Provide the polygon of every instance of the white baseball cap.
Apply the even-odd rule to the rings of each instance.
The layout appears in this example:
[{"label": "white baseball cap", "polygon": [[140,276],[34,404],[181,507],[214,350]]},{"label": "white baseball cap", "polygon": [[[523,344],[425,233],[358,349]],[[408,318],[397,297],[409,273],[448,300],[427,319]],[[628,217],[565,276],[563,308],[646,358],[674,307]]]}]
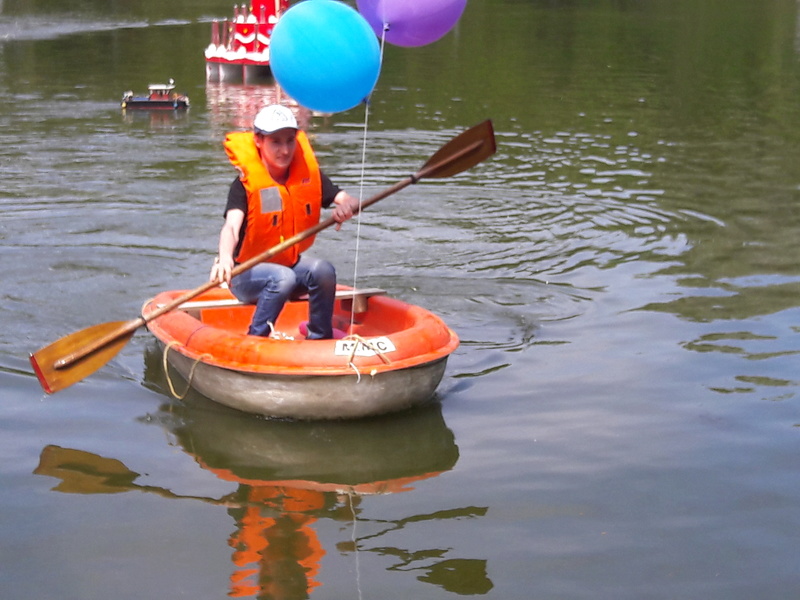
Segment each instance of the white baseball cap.
[{"label": "white baseball cap", "polygon": [[256,133],[267,135],[279,130],[287,128],[298,129],[297,121],[293,114],[287,107],[280,105],[270,105],[260,110],[255,117],[253,124]]}]

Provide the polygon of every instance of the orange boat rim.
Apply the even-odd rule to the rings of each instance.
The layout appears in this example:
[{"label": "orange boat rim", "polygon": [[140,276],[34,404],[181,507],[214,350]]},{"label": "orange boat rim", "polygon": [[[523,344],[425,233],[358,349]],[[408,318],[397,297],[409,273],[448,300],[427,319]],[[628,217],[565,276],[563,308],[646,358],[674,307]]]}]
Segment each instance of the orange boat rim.
[{"label": "orange boat rim", "polygon": [[[361,290],[338,286],[333,327],[343,332],[338,340],[305,340],[304,325],[308,318],[308,302],[303,298],[286,303],[270,338],[246,335],[255,306],[239,303],[228,289],[215,288],[149,322],[147,327],[163,347],[167,362],[196,390],[214,401],[236,409],[269,417],[310,420],[357,418],[401,410],[429,401],[443,377],[448,356],[458,347],[458,337],[438,316],[420,307],[388,297],[383,290],[373,288]],[[185,290],[164,291],[144,304],[142,313],[144,317],[179,297]]]}]

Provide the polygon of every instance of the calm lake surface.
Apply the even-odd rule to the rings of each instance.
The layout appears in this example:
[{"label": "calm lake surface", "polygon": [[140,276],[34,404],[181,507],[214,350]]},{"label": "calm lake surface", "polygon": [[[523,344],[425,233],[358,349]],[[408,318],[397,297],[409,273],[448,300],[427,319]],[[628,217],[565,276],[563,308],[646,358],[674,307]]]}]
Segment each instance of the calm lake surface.
[{"label": "calm lake surface", "polygon": [[[453,179],[418,183],[364,213],[356,256],[356,222],[320,233],[313,252],[333,257],[342,282],[377,287],[441,315],[462,339],[433,403],[423,409],[367,421],[328,424],[272,422],[229,411],[195,394],[173,399],[153,338],[142,329],[108,367],[53,397],[43,394],[28,364],[28,354],[60,337],[96,323],[134,318],[145,300],[162,290],[203,284],[213,257],[228,185],[234,176],[220,145],[224,132],[248,126],[256,109],[276,96],[276,87],[206,83],[202,52],[209,40],[211,19],[231,16],[232,6],[221,0],[56,3],[51,1],[0,0],[0,307],[0,595],[8,600],[397,598],[598,599],[786,599],[800,596],[800,25],[796,0],[589,1],[471,0],[455,31],[421,49],[386,46],[381,75],[369,107],[309,120],[309,129],[325,171],[355,194],[371,195],[416,171],[446,140],[486,118],[494,120],[498,155]],[[189,113],[175,117],[121,114],[120,95],[172,77],[192,101]]]}]

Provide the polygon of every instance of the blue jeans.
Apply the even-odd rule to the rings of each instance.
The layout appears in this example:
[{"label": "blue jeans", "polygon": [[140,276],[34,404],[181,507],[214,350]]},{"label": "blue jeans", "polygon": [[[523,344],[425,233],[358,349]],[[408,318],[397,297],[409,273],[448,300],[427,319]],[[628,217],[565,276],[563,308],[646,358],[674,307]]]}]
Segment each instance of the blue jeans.
[{"label": "blue jeans", "polygon": [[332,264],[324,260],[301,256],[300,260],[292,268],[272,263],[261,263],[233,278],[231,282],[231,291],[240,301],[251,304],[256,304],[256,309],[248,331],[249,335],[268,336],[271,332],[270,324],[274,325],[287,300],[308,293],[309,297],[309,319],[307,339],[332,339],[332,318],[335,298],[336,282],[336,273]]}]

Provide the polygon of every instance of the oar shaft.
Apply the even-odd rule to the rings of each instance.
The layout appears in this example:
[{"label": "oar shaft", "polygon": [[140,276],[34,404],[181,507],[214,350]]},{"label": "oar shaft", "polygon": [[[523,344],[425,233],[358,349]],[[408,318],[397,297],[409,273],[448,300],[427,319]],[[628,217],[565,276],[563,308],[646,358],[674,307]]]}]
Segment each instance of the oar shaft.
[{"label": "oar shaft", "polygon": [[[75,352],[58,360],[53,366],[57,369],[65,368],[108,344],[116,339],[132,332],[149,322],[173,310],[203,293],[219,285],[218,281],[209,281],[157,309],[145,317],[141,316],[137,319],[129,322],[124,327],[103,337]],[[484,142],[478,140],[451,154],[447,160],[431,165],[427,165],[415,174],[406,178],[377,194],[360,203],[361,210],[385,198],[426,177],[435,177],[437,171],[450,164],[458,161],[479,150]],[[333,217],[329,218],[287,239],[266,251],[236,266],[232,271],[232,277],[246,271],[306,239],[335,224]]]},{"label": "oar shaft", "polygon": [[[265,251],[234,267],[230,275],[235,276],[244,272],[308,238],[337,223],[331,216],[315,225],[289,238]],[[215,281],[209,281],[195,289],[187,292],[169,303],[165,304],[142,319],[144,324],[169,312],[219,284]],[[409,177],[389,188],[369,198],[361,203],[362,210],[372,204],[391,195],[409,185],[415,181],[414,177]]]},{"label": "oar shaft", "polygon": [[[122,327],[102,337],[63,357],[54,363],[54,368],[61,369],[68,367],[117,339],[132,332],[151,321],[175,309],[205,292],[219,285],[219,281],[208,281],[200,286],[187,292],[145,316],[141,316],[137,319],[128,322]],[[336,223],[332,216],[289,238],[265,251],[238,265],[232,271],[232,277],[240,274],[263,262],[309,237],[314,235]],[[361,210],[413,183],[420,177],[411,176],[361,203]]]}]

